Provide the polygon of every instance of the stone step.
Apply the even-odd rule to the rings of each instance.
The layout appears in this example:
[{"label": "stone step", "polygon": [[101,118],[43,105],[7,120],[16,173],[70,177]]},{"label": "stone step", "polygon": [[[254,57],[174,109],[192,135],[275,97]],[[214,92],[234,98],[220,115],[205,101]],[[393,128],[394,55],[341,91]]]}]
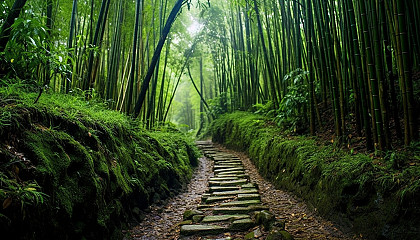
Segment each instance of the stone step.
[{"label": "stone step", "polygon": [[252,188],[257,188],[258,189],[257,185],[253,183],[246,183],[248,184],[241,185],[241,188],[245,189]]},{"label": "stone step", "polygon": [[209,186],[233,186],[242,185],[248,182],[248,179],[237,179],[239,180],[223,181],[209,181]]},{"label": "stone step", "polygon": [[243,166],[243,164],[239,162],[223,161],[225,162],[215,162],[215,166],[224,165],[229,167],[232,166]]},{"label": "stone step", "polygon": [[222,169],[227,169],[231,170],[232,168],[236,170],[235,168],[239,168],[243,169],[242,165],[234,164],[236,165],[214,165],[214,169],[216,170],[217,168],[217,170]]},{"label": "stone step", "polygon": [[197,207],[198,210],[204,211],[208,210],[212,210],[215,206],[214,204],[199,204]]},{"label": "stone step", "polygon": [[213,187],[209,187],[209,191],[210,193],[217,192],[231,191],[240,190],[240,187],[238,186],[215,186]]},{"label": "stone step", "polygon": [[208,179],[210,180],[208,181],[221,181],[234,180],[238,180],[238,177],[212,177]]},{"label": "stone step", "polygon": [[220,226],[212,225],[204,225],[198,224],[200,225],[185,225],[181,226],[181,230],[180,231],[181,235],[187,235],[185,236],[194,235],[214,235],[222,233],[226,231],[226,228]]},{"label": "stone step", "polygon": [[260,200],[260,195],[258,194],[238,194],[238,198],[237,196],[238,201],[247,200]]},{"label": "stone step", "polygon": [[216,173],[216,175],[222,177],[220,176],[227,175],[231,175],[238,174],[236,175],[241,174],[245,174],[243,170],[237,170],[233,171],[229,171],[221,172]]},{"label": "stone step", "polygon": [[217,196],[215,197],[208,197],[205,201],[206,204],[208,204],[221,201],[230,200],[235,198],[235,196]]},{"label": "stone step", "polygon": [[242,167],[229,167],[227,168],[215,169],[214,172],[216,174],[225,172],[236,171],[242,171],[245,169]]},{"label": "stone step", "polygon": [[249,218],[245,218],[247,219],[242,219],[234,221],[230,226],[229,229],[237,231],[245,231],[255,226],[256,225],[254,221],[253,221]]},{"label": "stone step", "polygon": [[248,206],[260,204],[262,202],[259,200],[242,200],[244,201],[239,200],[238,201],[234,201],[223,203],[220,204],[220,207],[246,207]]},{"label": "stone step", "polygon": [[218,222],[229,221],[243,219],[249,218],[249,215],[245,214],[240,214],[242,215],[221,215],[207,216],[206,215],[202,221],[202,223],[207,223]]},{"label": "stone step", "polygon": [[256,189],[239,189],[241,190],[229,191],[218,191],[212,192],[212,195],[215,196],[235,195],[242,194],[254,194],[258,193],[258,190]]},{"label": "stone step", "polygon": [[267,207],[260,205],[250,205],[252,206],[244,207],[218,207],[213,209],[213,213],[216,214],[246,214],[255,211],[268,210],[268,207]]},{"label": "stone step", "polygon": [[228,174],[218,175],[218,174],[214,176],[216,177],[231,177],[244,178],[249,179],[249,176],[245,174]]}]

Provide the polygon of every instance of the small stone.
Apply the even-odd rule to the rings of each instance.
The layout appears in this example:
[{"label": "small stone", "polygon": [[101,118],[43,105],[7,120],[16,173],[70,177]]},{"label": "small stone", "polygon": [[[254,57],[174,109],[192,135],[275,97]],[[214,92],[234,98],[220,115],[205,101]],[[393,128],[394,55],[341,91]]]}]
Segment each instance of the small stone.
[{"label": "small stone", "polygon": [[249,232],[249,233],[245,235],[244,240],[254,240],[255,238],[254,232]]},{"label": "small stone", "polygon": [[249,229],[253,227],[256,224],[249,218],[245,219],[242,219],[234,221],[229,228],[232,230],[244,231]]},{"label": "small stone", "polygon": [[191,218],[195,215],[202,215],[203,213],[203,212],[196,210],[186,210],[183,215],[183,220],[188,220],[193,219]]},{"label": "small stone", "polygon": [[266,231],[269,231],[273,225],[275,221],[275,218],[273,214],[268,211],[264,210],[260,212],[256,212],[255,217],[257,225],[258,224],[264,225],[263,226]]},{"label": "small stone", "polygon": [[268,235],[266,239],[267,240],[294,240],[293,236],[291,234],[284,230],[279,230],[281,231],[276,230],[272,230]]},{"label": "small stone", "polygon": [[258,228],[253,231],[254,232],[254,236],[257,238],[261,237],[263,234],[260,229],[261,228]]}]

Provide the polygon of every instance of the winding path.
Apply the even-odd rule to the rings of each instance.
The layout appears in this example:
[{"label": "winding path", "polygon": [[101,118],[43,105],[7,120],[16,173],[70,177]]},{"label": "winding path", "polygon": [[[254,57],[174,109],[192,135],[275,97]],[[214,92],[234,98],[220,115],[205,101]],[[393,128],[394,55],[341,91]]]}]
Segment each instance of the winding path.
[{"label": "winding path", "polygon": [[310,211],[305,203],[291,194],[283,191],[275,189],[273,185],[262,178],[254,166],[245,154],[239,153],[216,146],[210,141],[196,142],[206,157],[200,158],[200,163],[191,182],[183,193],[167,201],[161,206],[151,206],[148,210],[143,221],[129,232],[129,239],[137,240],[154,239],[183,239],[187,240],[198,239],[244,239],[265,239],[269,233],[268,229],[260,225],[264,216],[276,216],[268,221],[274,226],[271,231],[277,232],[281,231],[286,237],[289,232],[296,239],[358,239],[350,233],[343,233],[332,223],[317,216],[315,212]]}]

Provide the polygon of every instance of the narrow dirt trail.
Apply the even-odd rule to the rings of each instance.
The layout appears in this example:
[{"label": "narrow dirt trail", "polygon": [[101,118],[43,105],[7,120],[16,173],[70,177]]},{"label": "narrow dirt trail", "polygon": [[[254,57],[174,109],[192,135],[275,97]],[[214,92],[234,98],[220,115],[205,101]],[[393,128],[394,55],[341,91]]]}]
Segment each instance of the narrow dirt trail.
[{"label": "narrow dirt trail", "polygon": [[[209,158],[204,157],[199,160],[200,163],[194,174],[193,178],[184,192],[177,196],[168,200],[164,206],[151,206],[144,220],[137,226],[130,230],[128,239],[138,240],[155,239],[182,239],[186,240],[199,239],[243,239],[247,233],[254,231],[256,239],[265,239],[268,233],[264,231],[263,227],[258,226],[242,231],[233,231],[228,228],[220,234],[216,234],[206,238],[201,237],[196,234],[192,236],[184,236],[180,235],[181,223],[183,219],[183,213],[187,210],[201,208],[204,204],[209,194],[209,180],[214,174],[214,163]],[[244,168],[244,173],[249,176],[249,182],[258,187],[261,203],[263,207],[268,207],[270,212],[273,213],[277,220],[285,221],[286,230],[296,239],[359,239],[355,236],[351,236],[351,233],[343,233],[332,223],[323,219],[309,209],[303,201],[289,193],[274,188],[272,184],[261,177],[255,167],[245,154],[232,151],[216,145],[218,154],[228,154],[240,159]],[[226,204],[225,200],[220,204]],[[233,200],[238,200],[236,196]],[[209,213],[203,213],[205,216]]]},{"label": "narrow dirt trail", "polygon": [[201,197],[206,191],[209,179],[212,173],[212,162],[205,157],[199,158],[199,167],[194,171],[192,180],[187,186],[186,190],[175,197],[168,199],[163,206],[154,205],[150,206],[143,221],[140,224],[128,232],[130,236],[125,239],[140,240],[162,240],[179,239],[179,228],[178,224],[182,219],[183,214],[186,209],[191,209],[198,205],[201,201]]}]

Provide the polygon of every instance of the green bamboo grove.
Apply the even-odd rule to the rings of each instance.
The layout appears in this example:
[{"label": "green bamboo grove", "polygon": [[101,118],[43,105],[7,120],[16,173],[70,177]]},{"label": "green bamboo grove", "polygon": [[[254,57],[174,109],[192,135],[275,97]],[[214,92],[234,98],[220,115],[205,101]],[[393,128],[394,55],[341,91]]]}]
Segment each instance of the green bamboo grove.
[{"label": "green bamboo grove", "polygon": [[[397,140],[407,145],[418,139],[420,58],[420,2],[416,0],[245,0],[214,1],[200,0],[74,0],[70,1],[48,0],[5,0],[0,5],[0,77],[28,80],[40,88],[40,98],[45,89],[66,94],[81,92],[88,99],[98,96],[108,102],[109,107],[137,118],[150,128],[168,120],[177,91],[188,82],[200,106],[193,115],[192,106],[188,106],[188,124],[203,129],[206,122],[221,113],[238,110],[255,110],[256,106],[265,106],[266,112],[280,124],[285,124],[296,131],[306,132],[315,135],[318,130],[333,126],[334,141],[345,143],[353,137],[364,138],[369,149],[389,150]],[[203,26],[198,34],[189,34],[186,28],[193,11]],[[357,137],[353,135],[348,126],[355,126]],[[333,118],[333,125],[326,123],[326,118]],[[193,103],[184,99],[186,105]]]},{"label": "green bamboo grove", "polygon": [[[347,128],[351,122],[355,123],[358,135],[365,137],[368,148],[384,150],[392,148],[392,134],[395,134],[407,144],[418,138],[418,92],[420,63],[419,54],[419,11],[420,3],[415,0],[402,1],[396,0],[360,0],[328,1],[248,0],[231,3],[226,3],[222,8],[228,9],[225,27],[220,35],[229,38],[219,38],[218,46],[212,56],[223,61],[215,61],[216,84],[219,94],[224,93],[229,94],[230,109],[249,109],[256,103],[271,102],[274,109],[284,109],[285,114],[279,117],[300,116],[303,120],[304,127],[312,134],[323,128],[324,120],[320,111],[323,105],[331,105],[334,119],[335,140],[345,142],[351,137]],[[303,97],[296,108],[290,102]],[[287,111],[295,111],[292,115]]]}]

